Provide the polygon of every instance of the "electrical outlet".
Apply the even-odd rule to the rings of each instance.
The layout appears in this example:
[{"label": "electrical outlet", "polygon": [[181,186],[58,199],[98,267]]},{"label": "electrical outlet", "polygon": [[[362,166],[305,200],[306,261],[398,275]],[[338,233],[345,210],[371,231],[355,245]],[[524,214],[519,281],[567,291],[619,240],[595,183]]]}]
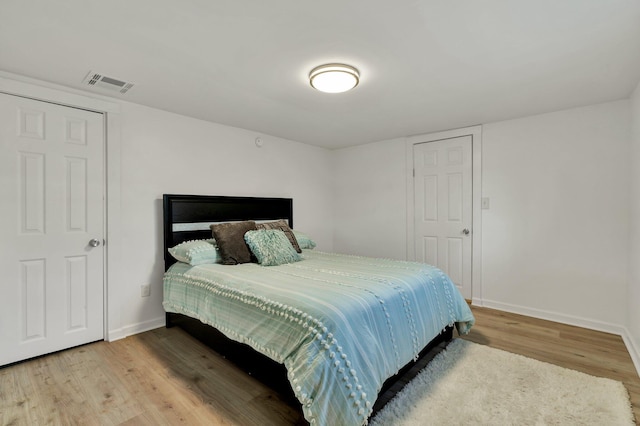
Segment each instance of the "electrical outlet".
[{"label": "electrical outlet", "polygon": [[141,285],[141,297],[149,297],[150,295],[150,285],[146,284],[148,285]]}]

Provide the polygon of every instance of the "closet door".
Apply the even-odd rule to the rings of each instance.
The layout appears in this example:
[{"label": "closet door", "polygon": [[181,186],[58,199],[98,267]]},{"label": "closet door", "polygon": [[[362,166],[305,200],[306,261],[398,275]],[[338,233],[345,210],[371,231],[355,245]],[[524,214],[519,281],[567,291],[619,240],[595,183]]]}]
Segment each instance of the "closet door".
[{"label": "closet door", "polygon": [[104,122],[102,114],[0,93],[0,366],[104,338],[104,252],[103,248],[104,222]]},{"label": "closet door", "polygon": [[415,222],[414,227],[415,255],[417,260],[439,267],[451,278],[465,298],[471,299],[472,223],[472,136],[462,136],[414,145],[414,182]]}]

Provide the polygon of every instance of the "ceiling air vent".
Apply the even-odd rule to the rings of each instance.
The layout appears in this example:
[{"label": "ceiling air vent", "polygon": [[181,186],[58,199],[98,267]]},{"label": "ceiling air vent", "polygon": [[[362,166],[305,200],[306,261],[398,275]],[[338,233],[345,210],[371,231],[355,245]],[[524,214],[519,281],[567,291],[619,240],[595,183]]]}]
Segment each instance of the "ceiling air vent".
[{"label": "ceiling air vent", "polygon": [[123,94],[133,87],[134,84],[110,77],[90,71],[83,81],[83,83],[95,88],[95,87],[119,92]]}]

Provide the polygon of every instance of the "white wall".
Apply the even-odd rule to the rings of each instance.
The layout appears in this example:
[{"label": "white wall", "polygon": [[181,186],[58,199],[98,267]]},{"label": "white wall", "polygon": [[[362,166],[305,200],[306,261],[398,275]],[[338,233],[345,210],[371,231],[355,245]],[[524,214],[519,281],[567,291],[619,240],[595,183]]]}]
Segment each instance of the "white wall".
[{"label": "white wall", "polygon": [[334,249],[342,253],[398,259],[406,259],[406,194],[405,153],[403,140],[391,140],[333,151],[334,199]]},{"label": "white wall", "polygon": [[[491,210],[483,210],[482,297],[497,307],[575,322],[596,328],[619,329],[625,322],[627,283],[628,177],[629,101],[620,101],[491,124],[483,125],[483,196],[490,197]],[[334,151],[335,215],[334,247],[336,251],[367,255],[406,258],[406,193],[405,148],[402,140],[393,140]]]},{"label": "white wall", "polygon": [[[120,266],[122,271],[120,282],[111,283],[110,292],[116,291],[119,311],[114,314],[120,324],[112,323],[112,333],[117,336],[124,335],[152,326],[162,320],[164,313],[161,305],[163,264],[162,243],[162,193],[173,193],[220,195],[292,197],[294,201],[294,227],[313,236],[321,250],[332,250],[332,195],[329,183],[330,153],[324,149],[263,135],[264,146],[258,149],[254,142],[258,134],[250,131],[215,124],[129,103],[123,103],[121,117],[121,219],[123,252]],[[151,297],[140,298],[141,284],[151,284]]]},{"label": "white wall", "polygon": [[630,217],[630,230],[629,235],[630,247],[629,254],[630,258],[629,267],[629,285],[627,298],[628,308],[627,329],[631,343],[635,347],[635,356],[636,368],[640,371],[640,223],[638,219],[640,215],[640,83],[636,88],[631,98],[631,111],[632,129],[630,162],[631,166],[631,188],[630,198],[631,202]]},{"label": "white wall", "polygon": [[615,102],[483,125],[483,197],[490,197],[491,210],[483,210],[483,303],[509,310],[521,311],[543,317],[559,318],[571,322],[607,329],[612,325],[620,327],[625,323],[628,253],[628,177],[629,101]]}]

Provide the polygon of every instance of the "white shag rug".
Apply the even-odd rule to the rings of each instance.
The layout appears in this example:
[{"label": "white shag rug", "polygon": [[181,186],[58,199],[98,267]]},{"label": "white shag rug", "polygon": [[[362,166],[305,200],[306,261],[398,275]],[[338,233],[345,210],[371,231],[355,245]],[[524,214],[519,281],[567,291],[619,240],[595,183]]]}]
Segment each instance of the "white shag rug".
[{"label": "white shag rug", "polygon": [[583,373],[456,338],[447,348],[439,354],[369,422],[370,426],[391,425],[558,425],[633,425],[634,421],[628,393],[622,382],[591,376]]}]

